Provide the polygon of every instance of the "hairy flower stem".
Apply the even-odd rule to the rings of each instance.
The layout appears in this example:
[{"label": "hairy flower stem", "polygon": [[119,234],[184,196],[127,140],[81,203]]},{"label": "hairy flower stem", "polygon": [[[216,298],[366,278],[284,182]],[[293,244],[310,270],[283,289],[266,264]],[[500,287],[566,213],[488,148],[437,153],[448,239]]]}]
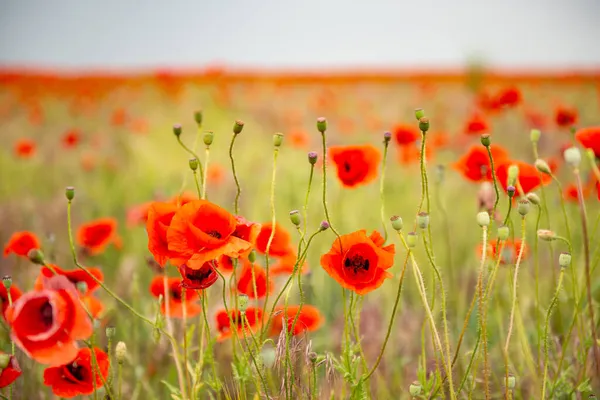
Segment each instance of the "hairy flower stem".
[{"label": "hairy flower stem", "polygon": [[553,309],[556,305],[560,292],[564,276],[564,269],[566,268],[561,268],[556,289],[556,290],[549,307],[546,315],[544,335],[544,370],[542,384],[541,399],[545,399],[545,393],[548,370],[549,339],[549,331],[550,319]]},{"label": "hairy flower stem", "polygon": [[264,393],[267,399],[270,398],[269,394],[268,387],[262,373],[259,365],[248,342],[246,331],[246,327],[245,329],[246,323],[250,328],[250,324],[244,311],[242,314],[242,330],[246,347],[251,358],[255,366],[258,375],[263,386]]},{"label": "hairy flower stem", "polygon": [[[484,391],[486,399],[490,399],[489,376],[488,350],[487,347],[487,335],[484,307],[484,301],[483,280],[484,270],[487,252],[487,226],[482,226],[482,241],[483,247],[480,264],[477,286],[477,290],[479,298],[478,304],[479,318],[479,330],[480,328],[483,344],[483,350],[484,366],[483,370],[484,380]],[[500,253],[498,256],[503,257]]]},{"label": "hairy flower stem", "polygon": [[504,348],[505,370],[505,399],[508,400],[511,392],[508,390],[509,370],[509,357],[508,353],[509,347],[513,326],[515,312],[517,304],[517,288],[519,267],[522,259],[526,236],[526,220],[524,215],[521,221],[521,237],[522,243],[520,248],[515,266],[515,270],[513,280],[513,292],[511,310],[507,335]]},{"label": "hairy flower stem", "polygon": [[[227,280],[219,270],[218,268],[213,268],[219,275],[223,282],[222,293],[222,297],[224,305],[224,308],[228,316],[229,321],[232,331],[237,324],[234,323],[233,318],[231,314],[238,311],[237,309],[230,310],[228,307],[226,297],[227,299],[226,291],[227,293]],[[235,333],[232,336],[232,345],[233,357],[235,360],[237,356],[236,353],[235,338],[239,339]],[[208,324],[208,321],[205,322]],[[210,341],[210,336],[209,339]]]},{"label": "hairy flower stem", "polygon": [[384,140],[384,147],[382,164],[380,182],[380,215],[384,233],[384,240],[387,241],[388,237],[388,231],[387,226],[388,222],[385,217],[385,195],[384,191],[385,181],[386,163],[389,144],[389,140]]},{"label": "hairy flower stem", "polygon": [[[163,290],[164,294],[165,314],[165,319],[167,327],[167,331],[171,337],[174,337],[174,331],[172,321],[170,317],[170,289],[168,285],[168,278],[165,272],[163,275]],[[171,342],[174,361],[177,372],[180,389],[182,396],[184,400],[187,398],[187,388],[185,383],[186,377],[185,379],[184,371],[181,366],[181,360],[179,360],[179,353],[175,342]],[[187,373],[187,368],[187,367],[184,368]]]},{"label": "hairy flower stem", "polygon": [[485,146],[487,151],[490,162],[491,171],[495,193],[495,199],[492,213],[491,224],[494,222],[498,203],[500,198],[499,191],[495,169],[494,162],[491,150],[491,146]]},{"label": "hairy flower stem", "polygon": [[311,188],[314,172],[314,164],[311,164],[306,195],[305,198],[303,209],[303,228],[302,241],[303,241],[307,231],[308,209],[308,204]]},{"label": "hairy flower stem", "polygon": [[326,135],[323,131],[322,136],[322,155],[323,163],[322,186],[322,200],[325,216],[330,228],[336,236],[340,245],[340,249],[342,249],[342,243],[340,235],[331,222],[327,204],[327,150]]},{"label": "hairy flower stem", "polygon": [[229,156],[231,163],[232,172],[234,180],[236,187],[236,194],[234,202],[234,214],[237,215],[239,214],[239,200],[241,193],[241,188],[238,179],[236,171],[234,158],[233,153],[233,149],[235,141],[237,137],[237,133],[234,133],[231,140],[229,148]]},{"label": "hairy flower stem", "polygon": [[202,198],[202,192],[199,181],[198,176],[198,174],[196,170],[193,170],[193,172],[194,180],[197,192],[199,198]]},{"label": "hairy flower stem", "polygon": [[202,190],[202,194],[201,199],[206,199],[207,182],[208,170],[210,153],[210,146],[206,146],[205,151],[205,163],[204,167],[205,171],[207,171],[203,176]]},{"label": "hairy flower stem", "polygon": [[184,286],[181,289],[181,298],[183,306],[182,311],[183,343],[183,369],[185,374],[186,385],[191,394],[192,389],[191,385],[190,378],[187,367],[188,363],[188,353],[187,330],[187,308],[185,304],[186,300],[187,290]]},{"label": "hairy flower stem", "polygon": [[[190,154],[190,155],[198,160],[198,165],[200,176],[200,181],[204,182],[204,171],[201,161],[200,163],[200,158],[194,151],[184,144],[179,136],[177,136],[178,143],[182,146],[182,148]],[[200,129],[197,131],[200,132]]]}]

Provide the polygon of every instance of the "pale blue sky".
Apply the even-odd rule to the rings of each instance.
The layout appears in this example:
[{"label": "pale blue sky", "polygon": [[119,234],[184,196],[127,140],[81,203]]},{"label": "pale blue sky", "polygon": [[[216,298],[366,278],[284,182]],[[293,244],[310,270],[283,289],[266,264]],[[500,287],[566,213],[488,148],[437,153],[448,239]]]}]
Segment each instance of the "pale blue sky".
[{"label": "pale blue sky", "polygon": [[111,66],[116,68],[195,67],[216,63],[235,66],[280,68],[285,67],[322,67],[339,68],[355,66],[378,67],[460,67],[470,55],[479,54],[496,67],[534,68],[600,67],[600,0],[511,0],[497,1],[475,0],[296,0],[187,0],[162,1],[142,0],[0,0],[0,65],[29,65],[80,69]]}]

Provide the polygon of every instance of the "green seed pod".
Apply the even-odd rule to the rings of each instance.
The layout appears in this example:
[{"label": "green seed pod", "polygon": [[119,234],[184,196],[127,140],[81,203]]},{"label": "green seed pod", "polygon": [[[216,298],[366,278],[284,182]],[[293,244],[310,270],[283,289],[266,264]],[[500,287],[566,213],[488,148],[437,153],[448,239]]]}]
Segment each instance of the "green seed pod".
[{"label": "green seed pod", "polygon": [[8,293],[12,285],[12,277],[8,275],[7,275],[2,278],[3,285],[7,292]]},{"label": "green seed pod", "polygon": [[391,223],[394,230],[398,231],[402,230],[403,226],[403,222],[402,218],[396,215],[390,218]]},{"label": "green seed pod", "polygon": [[180,136],[182,132],[182,126],[180,124],[176,124],[174,125],[173,126],[173,132],[176,137],[180,137]]},{"label": "green seed pod", "polygon": [[11,360],[11,356],[10,354],[6,354],[2,353],[4,354],[0,354],[0,371],[8,367],[9,364]]},{"label": "green seed pod", "polygon": [[530,210],[530,202],[526,199],[521,199],[518,204],[518,205],[517,209],[519,214],[522,216],[524,216],[528,214]]},{"label": "green seed pod", "polygon": [[256,260],[256,252],[257,251],[253,250],[248,254],[248,260],[252,263],[254,263]]},{"label": "green seed pod", "polygon": [[559,264],[561,268],[566,268],[570,266],[572,257],[570,253],[569,253],[564,252],[559,255]]},{"label": "green seed pod", "polygon": [[489,134],[482,134],[480,137],[481,144],[486,147],[488,147],[491,145],[491,141],[490,136]]},{"label": "green seed pod", "polygon": [[213,142],[214,138],[214,134],[212,131],[208,131],[204,133],[203,137],[203,141],[206,146],[210,146]]},{"label": "green seed pod", "polygon": [[292,223],[296,226],[299,226],[301,222],[300,214],[298,210],[294,210],[290,212],[290,219]]},{"label": "green seed pod", "polygon": [[537,159],[534,164],[537,170],[542,173],[547,174],[551,174],[551,170],[547,162],[541,159]]},{"label": "green seed pod", "polygon": [[199,163],[197,159],[196,158],[192,158],[190,159],[189,160],[189,166],[192,171],[196,171],[198,169]]},{"label": "green seed pod", "polygon": [[428,227],[430,220],[429,214],[425,212],[420,212],[417,217],[417,224],[421,229],[425,229]]},{"label": "green seed pod", "polygon": [[236,120],[233,127],[233,133],[237,135],[238,134],[242,132],[244,126],[244,122],[240,120]]},{"label": "green seed pod", "polygon": [[427,117],[423,117],[419,119],[419,128],[422,132],[426,133],[429,130],[430,126],[430,122],[428,118]]},{"label": "green seed pod", "polygon": [[323,134],[326,132],[327,128],[327,122],[326,118],[322,117],[318,117],[317,120],[316,125],[319,132]]},{"label": "green seed pod", "polygon": [[282,145],[283,139],[283,134],[281,133],[275,133],[273,136],[273,143],[275,147],[279,147]]},{"label": "green seed pod", "polygon": [[418,238],[417,233],[413,232],[409,232],[411,233],[408,233],[406,241],[409,248],[413,248],[416,247]]},{"label": "green seed pod", "polygon": [[239,294],[238,297],[237,302],[238,300],[238,307],[241,312],[245,312],[247,310],[248,304],[248,296],[244,294]]},{"label": "green seed pod", "polygon": [[119,341],[116,346],[115,350],[115,354],[118,364],[123,364],[126,358],[127,354],[127,349],[126,345],[123,341]]},{"label": "green seed pod", "polygon": [[514,389],[516,385],[516,378],[514,375],[510,374],[508,377],[508,389]]},{"label": "green seed pod", "polygon": [[497,231],[497,235],[499,240],[507,240],[510,234],[510,230],[508,226],[503,226],[505,225],[498,227]]},{"label": "green seed pod", "polygon": [[556,235],[553,231],[545,229],[538,229],[537,234],[538,238],[545,241],[552,241],[556,240]]},{"label": "green seed pod", "polygon": [[107,339],[108,338],[113,338],[115,336],[116,332],[116,328],[114,327],[107,327],[105,331]]},{"label": "green seed pod", "polygon": [[412,397],[421,395],[422,387],[420,383],[421,382],[415,381],[409,386],[409,392]]},{"label": "green seed pod", "polygon": [[488,212],[484,211],[477,213],[477,223],[478,223],[480,227],[486,227],[490,225],[490,216]]},{"label": "green seed pod", "polygon": [[425,117],[425,113],[423,109],[422,108],[418,108],[416,109],[415,110],[415,116],[418,121],[422,118]]},{"label": "green seed pod", "polygon": [[200,126],[202,125],[203,119],[203,112],[201,109],[194,111],[194,119],[197,125]]},{"label": "green seed pod", "polygon": [[308,155],[308,160],[311,165],[315,165],[317,161],[318,157],[318,154],[315,152],[309,152]]},{"label": "green seed pod", "polygon": [[541,131],[537,129],[531,129],[530,134],[530,139],[532,143],[538,143],[541,136]]},{"label": "green seed pod", "polygon": [[45,261],[43,253],[38,249],[31,249],[27,254],[30,261],[35,264],[40,265],[45,265]]},{"label": "green seed pod", "polygon": [[67,186],[65,190],[65,195],[68,201],[72,201],[75,195],[75,188],[72,186]]},{"label": "green seed pod", "polygon": [[565,161],[569,164],[574,168],[577,168],[581,162],[581,154],[580,150],[576,147],[571,147],[567,149],[563,153]]},{"label": "green seed pod", "polygon": [[531,203],[535,205],[539,205],[541,201],[538,195],[532,192],[530,193],[528,193],[526,197],[530,202]]}]

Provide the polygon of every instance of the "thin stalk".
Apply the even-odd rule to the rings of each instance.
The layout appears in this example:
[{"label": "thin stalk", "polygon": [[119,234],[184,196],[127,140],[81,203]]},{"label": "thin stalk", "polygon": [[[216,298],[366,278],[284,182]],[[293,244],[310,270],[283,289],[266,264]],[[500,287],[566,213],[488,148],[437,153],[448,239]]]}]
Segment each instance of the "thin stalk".
[{"label": "thin stalk", "polygon": [[[193,170],[192,173],[193,171],[194,180],[197,192],[199,198],[202,198],[202,192],[199,181],[198,176],[197,170]],[[200,163],[199,164],[200,166]]]},{"label": "thin stalk", "polygon": [[247,317],[244,312],[242,316],[242,330],[246,346],[254,364],[258,375],[263,386],[264,393],[266,398],[270,398],[268,389],[267,385],[260,368],[249,345],[246,333],[245,324],[248,324],[248,327],[250,327]]},{"label": "thin stalk", "polygon": [[[163,276],[164,297],[165,311],[165,319],[167,327],[167,330],[170,336],[174,337],[174,331],[172,322],[170,316],[170,289],[168,285],[168,278],[165,272]],[[171,342],[174,360],[178,378],[181,393],[184,400],[187,398],[187,390],[185,382],[184,372],[181,367],[181,362],[179,358],[179,353],[175,342]],[[187,374],[187,365],[185,368]]]},{"label": "thin stalk", "polygon": [[[539,284],[539,240],[535,240],[534,243],[533,253],[534,263],[535,296],[535,310],[536,320],[537,342],[537,363],[539,367],[541,355],[541,338],[542,334],[541,327],[541,316],[539,310],[540,305]],[[539,230],[541,215],[542,210],[540,205],[537,205],[537,215],[536,219],[535,232]]]},{"label": "thin stalk", "polygon": [[233,153],[233,149],[235,141],[237,137],[237,133],[234,133],[231,140],[229,148],[229,157],[231,162],[232,172],[234,180],[236,187],[236,194],[234,202],[234,211],[235,215],[239,215],[239,200],[241,193],[241,189],[236,172],[235,163]]},{"label": "thin stalk", "polygon": [[491,171],[495,193],[495,199],[492,214],[491,222],[495,221],[495,217],[497,206],[499,202],[499,198],[500,198],[495,169],[493,157],[492,155],[490,146],[485,146],[487,151],[490,162]]},{"label": "thin stalk", "polygon": [[204,182],[204,172],[200,158],[196,153],[184,144],[181,139],[180,136],[177,136],[178,143],[181,145],[184,150],[188,152],[191,156],[195,158],[199,161],[198,166],[199,164],[200,180]]},{"label": "thin stalk", "polygon": [[384,139],[384,147],[382,165],[382,170],[380,180],[380,215],[384,233],[384,239],[386,242],[388,237],[387,222],[385,216],[385,200],[384,187],[385,181],[386,163],[389,144],[389,139]]},{"label": "thin stalk", "polygon": [[185,373],[185,377],[186,385],[191,394],[192,389],[190,381],[190,377],[188,371],[188,353],[187,330],[187,316],[186,297],[187,291],[185,287],[181,287],[181,298],[183,307],[182,310],[183,340],[183,364]]},{"label": "thin stalk", "polygon": [[308,204],[314,172],[314,164],[311,164],[306,195],[305,198],[303,209],[303,230],[304,234],[303,235],[305,234],[307,230],[308,208]]},{"label": "thin stalk", "polygon": [[339,234],[331,222],[327,204],[327,153],[326,134],[322,132],[322,153],[323,163],[322,186],[322,200],[325,216],[329,226],[336,236],[340,245],[340,249],[342,247],[342,243],[341,238]]},{"label": "thin stalk", "polygon": [[549,338],[549,332],[550,317],[553,309],[558,301],[558,299],[560,292],[564,276],[564,269],[566,268],[561,268],[559,276],[556,290],[549,307],[546,316],[544,336],[544,369],[542,385],[541,399],[545,399],[545,393],[548,370]]},{"label": "thin stalk", "polygon": [[[207,173],[203,175],[202,194],[201,199],[206,199],[207,181],[207,177],[208,173]],[[205,163],[204,167],[206,172],[208,172],[209,161],[210,151],[210,146],[206,146],[205,153]],[[200,161],[199,164],[200,166]]]},{"label": "thin stalk", "polygon": [[[484,306],[483,276],[487,252],[487,226],[482,226],[482,237],[483,249],[481,257],[477,287],[479,298],[478,309],[479,307],[479,317],[480,329],[483,342],[483,350],[484,366],[483,370],[484,380],[484,391],[486,400],[490,398],[489,377],[488,348],[487,350],[487,335]],[[500,253],[498,257],[502,257]]]}]

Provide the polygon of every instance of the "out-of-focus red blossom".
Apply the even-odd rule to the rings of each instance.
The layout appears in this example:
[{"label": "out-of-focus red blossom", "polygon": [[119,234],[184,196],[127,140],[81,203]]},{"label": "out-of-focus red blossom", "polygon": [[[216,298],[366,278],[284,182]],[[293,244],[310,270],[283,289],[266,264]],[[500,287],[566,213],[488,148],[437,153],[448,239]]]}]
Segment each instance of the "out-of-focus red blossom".
[{"label": "out-of-focus red blossom", "polygon": [[[277,222],[275,225],[275,232],[269,248],[269,256],[286,256],[291,250],[291,237],[288,231]],[[273,231],[271,222],[266,222],[261,225],[261,229],[256,239],[256,249],[261,253],[266,254],[269,240]]]},{"label": "out-of-focus red blossom", "polygon": [[35,155],[36,149],[36,142],[31,139],[23,138],[16,141],[14,148],[15,155],[21,158],[29,158]]},{"label": "out-of-focus red blossom", "polygon": [[510,108],[515,107],[520,104],[522,100],[522,96],[520,90],[515,87],[508,87],[501,90],[497,95],[495,100],[497,107]]},{"label": "out-of-focus red blossom", "polygon": [[184,264],[178,267],[180,273],[182,277],[181,285],[187,289],[200,290],[204,290],[211,286],[217,281],[219,276],[215,269],[217,267],[217,263],[213,260],[208,262],[207,262],[199,269],[193,269],[189,268]]},{"label": "out-of-focus red blossom", "polygon": [[115,127],[123,127],[127,122],[128,118],[127,111],[123,108],[119,108],[115,110],[114,111],[111,117],[111,124]]},{"label": "out-of-focus red blossom", "polygon": [[[4,317],[6,311],[9,306],[10,302],[9,303],[8,293],[4,285],[0,285],[0,304],[2,312],[2,317]],[[22,294],[22,292],[14,282],[13,282],[10,288],[11,301],[14,302],[20,298]]]},{"label": "out-of-focus red blossom", "polygon": [[379,163],[381,159],[381,155],[379,149],[371,145],[363,145],[353,146],[330,146],[329,153],[331,158],[336,167],[338,178],[344,187],[348,188],[352,188],[370,183],[377,178]]},{"label": "out-of-focus red blossom", "polygon": [[77,340],[87,339],[92,333],[92,324],[79,300],[76,288],[65,276],[55,276],[45,280],[43,290],[26,292],[6,310],[5,317],[11,329],[11,337],[15,344],[32,359],[42,364],[59,365],[73,360],[78,353]]},{"label": "out-of-focus red blossom", "polygon": [[232,272],[234,268],[233,261],[232,257],[227,256],[223,255],[221,256],[220,256],[217,262],[217,267],[222,274],[228,274]]},{"label": "out-of-focus red blossom", "polygon": [[27,258],[28,256],[28,252],[33,249],[40,249],[40,244],[39,240],[36,235],[31,232],[27,231],[23,231],[19,232],[15,232],[9,239],[4,248],[4,257],[6,257],[13,252],[15,255]]},{"label": "out-of-focus red blossom", "polygon": [[564,106],[560,106],[555,109],[554,114],[554,120],[557,126],[564,128],[568,128],[572,127],[577,124],[578,118],[578,114],[577,109],[573,108],[569,108]]},{"label": "out-of-focus red blossom", "polygon": [[28,111],[28,120],[32,126],[40,126],[44,121],[44,113],[42,108],[40,104],[36,102],[30,105]]},{"label": "out-of-focus red blossom", "polygon": [[[577,203],[579,198],[577,185],[571,183],[564,188],[563,197],[566,201],[573,202]],[[584,198],[588,197],[589,193],[588,189],[584,187],[582,191],[583,197]]]},{"label": "out-of-focus red blossom", "polygon": [[541,129],[539,130],[545,129],[548,125],[548,117],[542,113],[532,108],[528,108],[524,110],[524,118],[530,128]]},{"label": "out-of-focus red blossom", "polygon": [[101,317],[105,309],[105,307],[103,303],[93,295],[86,295],[81,297],[81,301],[85,306],[93,318],[97,319]]},{"label": "out-of-focus red blossom", "polygon": [[67,149],[76,147],[80,141],[81,137],[81,132],[77,129],[71,129],[67,131],[66,131],[62,137],[61,142],[62,140],[63,147],[67,148]]},{"label": "out-of-focus red blossom", "polygon": [[304,130],[300,129],[295,129],[286,135],[286,141],[290,143],[294,148],[303,149],[307,148],[310,143],[310,136]]},{"label": "out-of-focus red blossom", "polygon": [[[518,256],[519,252],[521,251],[522,241],[517,238],[514,242],[510,239],[505,241],[505,243],[501,255],[500,264],[512,264],[516,263]],[[501,245],[500,245],[498,240],[494,240],[488,243],[487,251],[488,256],[496,260],[498,259],[498,253],[500,250]],[[526,259],[528,255],[528,248],[525,243],[523,250],[522,259]],[[482,247],[480,244],[478,247],[478,254],[481,255]]]},{"label": "out-of-focus red blossom", "polygon": [[91,171],[96,168],[97,163],[96,161],[96,157],[91,153],[85,153],[81,155],[80,163],[83,170],[88,172]]},{"label": "out-of-focus red blossom", "polygon": [[0,388],[6,387],[13,383],[22,373],[16,357],[13,355],[7,354],[1,351],[0,352]]},{"label": "out-of-focus red blossom", "polygon": [[575,136],[577,141],[579,141],[584,148],[592,150],[597,158],[600,158],[600,126],[594,126],[581,129],[577,131]]},{"label": "out-of-focus red blossom", "polygon": [[[405,165],[416,163],[420,162],[420,147],[416,144],[408,146],[399,146],[397,153],[397,159],[400,164]],[[435,146],[426,146],[425,150],[426,160],[430,161],[434,159],[435,153]]]},{"label": "out-of-focus red blossom", "polygon": [[149,209],[154,202],[150,201],[129,207],[126,213],[126,223],[128,227],[132,227],[138,225],[144,224],[147,222]]},{"label": "out-of-focus red blossom", "polygon": [[260,266],[249,262],[245,262],[239,277],[237,289],[240,293],[244,294],[253,299],[258,298],[258,299],[266,297],[267,292],[272,294],[274,286],[270,278],[268,284],[267,282],[266,271]]},{"label": "out-of-focus red blossom", "polygon": [[[85,269],[89,272],[86,272],[78,268],[73,270],[65,270],[54,264],[48,264],[40,269],[40,273],[34,284],[34,290],[43,290],[44,286],[44,280],[52,277],[56,274],[57,275],[64,276],[77,287],[79,293],[83,296],[88,295],[97,289],[101,285],[96,282],[103,282],[104,278],[102,271],[99,268],[89,267]],[[81,282],[85,283],[85,291],[81,293],[81,288],[76,286]],[[91,273],[96,279],[89,277]]]},{"label": "out-of-focus red blossom", "polygon": [[[197,301],[199,297],[197,291],[183,288],[181,278],[170,277],[166,279],[166,287],[168,291],[168,303],[165,289],[164,278],[161,276],[155,276],[150,283],[150,292],[155,298],[159,298],[162,294],[164,300],[161,305],[161,313],[166,316],[167,305],[169,309],[169,316],[172,317],[182,318],[185,309],[187,317],[191,317],[200,314],[201,308]],[[185,290],[185,302],[183,302],[182,290]]]},{"label": "out-of-focus red blossom", "polygon": [[[493,178],[491,164],[486,148],[479,146],[473,145],[457,162],[452,165],[454,169],[461,173],[463,177],[470,181],[479,182],[484,180],[491,181]],[[502,146],[494,145],[489,148],[496,165],[508,159],[508,153]]]},{"label": "out-of-focus red blossom", "polygon": [[465,123],[463,132],[468,135],[480,135],[485,133],[489,133],[490,129],[489,125],[487,121],[481,113],[475,112],[477,113],[473,113]]},{"label": "out-of-focus red blossom", "polygon": [[168,248],[167,236],[167,232],[173,218],[179,207],[171,203],[151,202],[147,210],[146,227],[148,238],[148,248],[157,263],[163,268],[172,255]]},{"label": "out-of-focus red blossom", "polygon": [[[216,341],[221,342],[231,337],[235,334],[239,337],[243,337],[245,331],[248,336],[252,333],[256,333],[261,326],[263,311],[262,309],[250,306],[246,308],[245,317],[248,321],[243,321],[241,311],[229,309],[229,315],[226,310],[218,310],[215,317],[219,334]],[[233,328],[231,322],[233,322]]]},{"label": "out-of-focus red blossom", "polygon": [[217,163],[211,163],[207,171],[207,181],[212,184],[217,184],[217,185],[223,182],[225,175],[225,171],[222,165]]},{"label": "out-of-focus red blossom", "polygon": [[405,146],[412,145],[421,139],[421,134],[416,126],[412,125],[402,124],[398,124],[393,128],[393,132],[394,138],[396,142],[399,146]]},{"label": "out-of-focus red blossom", "polygon": [[[279,335],[285,323],[287,332],[291,332],[294,337],[305,332],[317,330],[322,324],[324,320],[319,310],[315,307],[311,305],[306,304],[301,306],[297,305],[291,305],[287,307],[281,306],[276,307],[269,331],[271,335]],[[298,315],[296,323],[294,326],[294,320],[296,319],[296,315]],[[292,332],[292,327],[294,328]]]},{"label": "out-of-focus red blossom", "polygon": [[148,133],[148,123],[145,119],[139,118],[135,118],[137,119],[132,120],[130,124],[130,128],[132,132],[138,134],[143,135]]},{"label": "out-of-focus red blossom", "polygon": [[[288,254],[278,257],[276,262],[271,266],[269,272],[271,276],[290,275],[294,270],[295,265],[297,260],[297,255],[294,251],[290,251]],[[305,274],[309,272],[308,263],[305,261],[301,267],[300,273]]]},{"label": "out-of-focus red blossom", "polygon": [[110,217],[103,218],[100,218],[81,225],[77,232],[77,241],[80,246],[85,248],[90,251],[91,254],[98,254],[104,251],[107,245],[114,244],[117,248],[121,247],[121,240],[116,231],[117,227],[117,219]]},{"label": "out-of-focus red blossom", "polygon": [[93,362],[91,351],[88,347],[80,349],[75,358],[62,365],[46,368],[43,375],[45,385],[51,387],[53,393],[57,396],[64,398],[71,398],[81,395],[88,395],[93,393],[95,389],[99,389],[103,386],[103,382],[107,381],[110,363],[108,355],[98,348],[94,348],[95,362]]},{"label": "out-of-focus red blossom", "polygon": [[505,191],[507,191],[508,183],[508,169],[511,165],[515,165],[519,168],[519,173],[516,187],[519,193],[526,194],[535,190],[540,186],[550,183],[552,179],[548,174],[540,174],[535,167],[536,166],[520,161],[506,160],[498,164],[496,171],[497,178]]},{"label": "out-of-focus red blossom", "polygon": [[168,202],[178,206],[182,206],[188,203],[193,201],[198,200],[198,195],[195,193],[191,193],[193,192],[186,191],[172,197]]}]

